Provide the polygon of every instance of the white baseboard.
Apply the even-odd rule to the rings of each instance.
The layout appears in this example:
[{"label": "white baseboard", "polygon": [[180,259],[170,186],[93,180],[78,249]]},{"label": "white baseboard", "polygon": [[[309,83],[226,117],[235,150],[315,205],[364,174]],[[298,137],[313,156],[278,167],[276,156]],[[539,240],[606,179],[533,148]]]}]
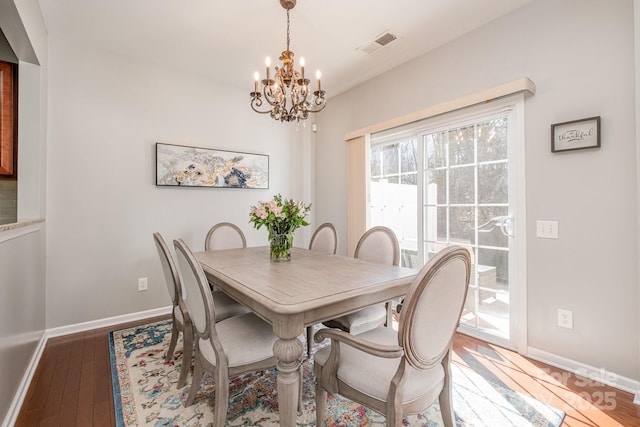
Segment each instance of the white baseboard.
[{"label": "white baseboard", "polygon": [[18,386],[6,416],[2,424],[2,427],[10,427],[14,426],[20,411],[21,407],[38,364],[46,345],[47,337],[47,333],[44,331],[33,354],[22,379]]},{"label": "white baseboard", "polygon": [[24,375],[17,389],[6,416],[1,427],[11,427],[15,424],[30,384],[47,342],[49,338],[61,336],[115,325],[170,314],[172,310],[171,306],[102,319],[45,330],[27,367]]},{"label": "white baseboard", "polygon": [[640,404],[640,381],[629,378],[621,375],[588,365],[541,350],[536,348],[528,347],[527,357],[567,371],[578,374],[581,376],[635,395],[634,403]]},{"label": "white baseboard", "polygon": [[46,332],[48,338],[56,337],[91,330],[144,319],[169,314],[171,314],[172,306],[165,307],[123,315],[71,325],[48,329]]}]

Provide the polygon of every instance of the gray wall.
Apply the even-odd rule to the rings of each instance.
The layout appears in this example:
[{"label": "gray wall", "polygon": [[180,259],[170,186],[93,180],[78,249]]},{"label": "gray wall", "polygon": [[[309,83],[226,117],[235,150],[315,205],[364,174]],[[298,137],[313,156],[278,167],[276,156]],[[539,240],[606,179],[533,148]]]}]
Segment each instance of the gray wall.
[{"label": "gray wall", "polygon": [[[47,327],[52,328],[169,306],[170,301],[152,237],[153,232],[160,231],[168,242],[180,236],[195,250],[202,250],[207,231],[215,222],[232,221],[244,230],[250,245],[267,244],[267,232],[263,229],[256,231],[248,222],[249,208],[260,200],[268,200],[276,193],[295,198],[305,197],[304,187],[297,184],[308,180],[304,168],[293,169],[289,166],[304,161],[300,149],[292,150],[289,128],[274,124],[268,117],[256,115],[249,106],[246,90],[225,86],[102,50],[82,46],[78,41],[50,38],[49,96],[50,102],[47,189]],[[269,155],[270,188],[265,190],[155,187],[155,142],[213,148]],[[137,278],[149,278],[149,291],[137,292]]]},{"label": "gray wall", "polygon": [[[640,379],[637,258],[634,66],[634,38],[633,5],[632,0],[537,0],[523,8],[420,58],[416,59],[331,100],[325,111],[317,116],[318,128],[316,144],[316,194],[318,222],[333,221],[341,237],[340,248],[346,250],[347,223],[346,152],[345,133],[523,77],[530,77],[537,86],[537,93],[525,101],[528,295],[528,342],[530,347],[592,366],[605,369],[635,380]],[[598,115],[602,117],[602,149],[553,154],[550,150],[550,124]],[[541,219],[559,220],[560,240],[535,239],[535,221]],[[556,326],[556,308],[573,310],[575,330],[566,330]]]},{"label": "gray wall", "polygon": [[[0,383],[0,417],[6,420],[15,398],[30,362],[44,333],[47,290],[45,284],[45,250],[46,228],[43,222],[28,227],[28,233],[16,236],[17,230],[0,231],[0,370],[3,374]],[[0,25],[19,60],[19,75],[20,81],[18,99],[20,110],[18,168],[19,173],[18,192],[22,200],[18,202],[18,219],[44,218],[44,178],[46,171],[46,72],[47,56],[46,35],[37,0],[21,0],[17,4],[10,0],[0,0]]]}]

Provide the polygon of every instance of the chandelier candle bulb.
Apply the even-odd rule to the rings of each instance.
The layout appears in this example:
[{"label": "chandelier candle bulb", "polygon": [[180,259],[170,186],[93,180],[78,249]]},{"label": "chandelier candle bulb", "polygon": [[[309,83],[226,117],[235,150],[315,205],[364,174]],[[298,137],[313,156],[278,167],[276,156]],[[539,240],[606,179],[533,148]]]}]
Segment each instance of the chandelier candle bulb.
[{"label": "chandelier candle bulb", "polygon": [[270,78],[270,70],[271,60],[269,56],[267,56],[265,60],[266,70],[266,79],[269,80]]},{"label": "chandelier candle bulb", "polygon": [[318,69],[316,72],[317,83],[318,93],[321,89],[321,73]]},{"label": "chandelier candle bulb", "polygon": [[304,71],[305,62],[303,57],[300,58],[301,74],[301,79],[303,79],[304,81],[305,75],[305,69]]},{"label": "chandelier candle bulb", "polygon": [[259,74],[260,73],[256,72],[254,74],[255,85],[255,89],[254,92],[258,92],[259,86]]}]

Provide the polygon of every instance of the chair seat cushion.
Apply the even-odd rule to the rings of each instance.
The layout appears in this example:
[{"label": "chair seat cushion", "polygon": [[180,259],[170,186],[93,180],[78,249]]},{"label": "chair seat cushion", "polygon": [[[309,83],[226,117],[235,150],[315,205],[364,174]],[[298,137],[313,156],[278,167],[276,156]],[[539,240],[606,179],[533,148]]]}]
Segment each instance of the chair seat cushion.
[{"label": "chair seat cushion", "polygon": [[[337,374],[338,379],[358,391],[381,401],[387,401],[390,383],[398,368],[401,358],[391,359],[377,357],[356,349],[344,343],[340,343],[340,359]],[[440,363],[434,367],[427,370],[420,370],[410,367],[407,380],[404,386],[402,402],[405,403],[426,395],[429,400],[436,400],[444,384],[444,369]],[[398,333],[393,328],[380,327],[359,335],[362,339],[383,345],[398,345]],[[323,367],[328,359],[330,352],[330,345],[317,351],[314,356],[315,363]]]},{"label": "chair seat cushion", "polygon": [[251,312],[248,308],[235,300],[222,291],[217,290],[212,292],[215,310],[216,322],[219,322],[228,318]]},{"label": "chair seat cushion", "polygon": [[[215,327],[221,344],[227,356],[229,367],[245,365],[265,360],[273,357],[272,349],[277,337],[273,332],[271,326],[253,313],[246,313],[216,323]],[[216,365],[216,357],[212,346],[211,339],[201,340],[199,344],[202,355],[213,364]]]},{"label": "chair seat cushion", "polygon": [[380,326],[386,322],[386,308],[384,304],[377,304],[343,316],[324,322],[323,325],[333,328],[338,328],[351,333],[352,334],[357,335]]}]

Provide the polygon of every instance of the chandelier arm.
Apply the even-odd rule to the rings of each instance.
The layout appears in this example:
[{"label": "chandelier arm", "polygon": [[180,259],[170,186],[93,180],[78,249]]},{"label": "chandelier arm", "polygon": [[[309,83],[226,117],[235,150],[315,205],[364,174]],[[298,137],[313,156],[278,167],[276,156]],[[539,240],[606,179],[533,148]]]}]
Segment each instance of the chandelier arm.
[{"label": "chandelier arm", "polygon": [[322,111],[325,108],[326,104],[325,91],[315,91],[314,94],[313,105],[320,108],[318,108],[312,109],[311,107],[308,112],[315,113]]},{"label": "chandelier arm", "polygon": [[325,108],[326,104],[322,104],[322,106],[320,108],[316,109],[312,109],[310,108],[306,110],[310,113],[317,113],[321,111]]},{"label": "chandelier arm", "polygon": [[265,99],[269,105],[273,107],[277,107],[279,104],[274,101],[276,100],[274,100],[268,96],[265,96]]},{"label": "chandelier arm", "polygon": [[252,109],[256,112],[262,114],[266,114],[271,112],[271,109],[264,111],[262,111],[258,108],[262,107],[263,103],[259,93],[257,93],[258,96],[252,96],[251,102],[250,104]]},{"label": "chandelier arm", "polygon": [[[273,92],[273,86],[275,86],[275,82],[274,80],[274,85],[265,85],[263,88],[263,92],[265,99],[271,106],[275,108],[279,107],[279,104],[275,99]],[[267,88],[269,88],[269,91],[267,91]]]},{"label": "chandelier arm", "polygon": [[272,112],[271,110],[261,111],[253,107],[255,106],[251,105],[252,109],[256,112],[260,114],[267,114]]}]

